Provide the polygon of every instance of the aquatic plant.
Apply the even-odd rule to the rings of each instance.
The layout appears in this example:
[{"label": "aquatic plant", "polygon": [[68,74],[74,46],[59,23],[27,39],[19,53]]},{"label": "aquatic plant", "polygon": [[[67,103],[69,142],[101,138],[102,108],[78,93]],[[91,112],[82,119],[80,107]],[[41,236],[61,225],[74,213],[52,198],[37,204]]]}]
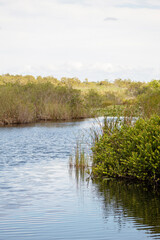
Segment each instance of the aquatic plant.
[{"label": "aquatic plant", "polygon": [[81,143],[78,140],[76,143],[76,146],[74,150],[74,153],[70,156],[69,161],[69,167],[71,168],[73,167],[77,169],[85,169],[89,167],[88,163],[88,159],[87,154],[85,154],[84,148],[83,148]]},{"label": "aquatic plant", "polygon": [[102,177],[106,176],[110,177],[129,178],[137,179],[146,181],[155,182],[160,182],[160,116],[155,115],[148,119],[139,119],[135,122],[128,120],[127,122],[126,120],[118,122],[117,121],[109,123],[106,119],[104,124],[103,133],[92,149],[93,153],[93,163],[92,172],[95,177]]}]

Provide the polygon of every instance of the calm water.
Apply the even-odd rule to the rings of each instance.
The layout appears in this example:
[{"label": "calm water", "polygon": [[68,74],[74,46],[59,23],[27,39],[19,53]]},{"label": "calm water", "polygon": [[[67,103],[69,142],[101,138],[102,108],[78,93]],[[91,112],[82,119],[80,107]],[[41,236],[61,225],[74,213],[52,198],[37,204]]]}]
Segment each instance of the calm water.
[{"label": "calm water", "polygon": [[78,178],[74,171],[71,173],[68,168],[68,160],[77,139],[81,133],[86,134],[93,123],[92,119],[83,121],[62,123],[35,124],[31,126],[18,127],[0,128],[0,240],[30,240],[75,239],[94,239],[99,240],[103,239],[107,240],[111,239],[160,239],[160,197],[147,188],[133,184],[126,184],[122,182],[110,181],[103,183],[88,181]]}]

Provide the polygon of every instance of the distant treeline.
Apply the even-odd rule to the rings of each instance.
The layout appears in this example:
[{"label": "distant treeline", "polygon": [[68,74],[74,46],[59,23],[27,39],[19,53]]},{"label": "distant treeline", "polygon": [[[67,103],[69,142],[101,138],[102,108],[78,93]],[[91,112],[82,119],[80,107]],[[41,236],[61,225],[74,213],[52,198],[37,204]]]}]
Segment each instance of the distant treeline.
[{"label": "distant treeline", "polygon": [[83,83],[77,78],[69,78],[63,77],[59,80],[51,76],[45,77],[40,76],[36,77],[29,75],[24,76],[18,75],[12,75],[6,74],[0,76],[0,124],[28,123],[43,120],[64,120],[82,118],[94,116],[98,114],[116,115],[118,114],[125,115],[129,114],[135,116],[140,114],[144,116],[149,116],[155,113],[160,113],[160,81],[154,80],[148,83],[140,82],[135,82],[128,80],[116,79],[113,83],[107,80],[99,82],[88,82],[87,78]]},{"label": "distant treeline", "polygon": [[62,86],[55,86],[50,83],[37,83],[39,84],[30,83],[23,85],[18,84],[20,83],[8,83],[8,84],[0,86],[0,124],[8,124],[27,123],[34,122],[42,120],[66,120],[71,119],[82,118],[90,116],[90,113],[87,108],[84,104],[84,100],[82,99],[80,91],[78,90]]}]

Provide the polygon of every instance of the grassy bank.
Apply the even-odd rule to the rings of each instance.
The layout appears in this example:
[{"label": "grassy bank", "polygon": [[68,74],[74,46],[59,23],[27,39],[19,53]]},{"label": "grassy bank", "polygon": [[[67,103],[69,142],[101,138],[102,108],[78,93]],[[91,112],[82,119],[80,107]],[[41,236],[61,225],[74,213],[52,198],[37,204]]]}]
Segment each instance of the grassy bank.
[{"label": "grassy bank", "polygon": [[10,83],[0,86],[0,124],[8,124],[27,123],[34,122],[42,120],[66,120],[70,119],[83,118],[88,117],[93,115],[86,105],[82,96],[79,90],[74,89],[64,86],[56,86],[50,83],[40,83],[36,84],[34,83],[30,83],[23,85],[16,83],[13,84]]},{"label": "grassy bank", "polygon": [[113,82],[106,81],[96,82],[88,82],[87,79],[82,83],[78,78],[66,78],[64,77],[59,80],[53,77],[44,77],[38,76],[36,78],[30,75],[25,76],[17,75],[11,75],[8,74],[0,76],[0,125],[9,124],[29,123],[44,120],[65,120],[74,119],[97,116],[145,116],[149,117],[153,114],[157,113],[160,114],[160,81],[151,81],[150,83],[134,82],[130,80],[125,80],[117,79]]}]

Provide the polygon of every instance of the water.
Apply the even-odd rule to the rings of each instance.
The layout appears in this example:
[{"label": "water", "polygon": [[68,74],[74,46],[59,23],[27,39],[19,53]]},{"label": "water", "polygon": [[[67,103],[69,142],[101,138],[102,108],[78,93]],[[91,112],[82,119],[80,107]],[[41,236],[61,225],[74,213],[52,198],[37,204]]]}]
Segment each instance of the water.
[{"label": "water", "polygon": [[135,184],[113,181],[107,181],[104,183],[88,181],[78,178],[75,172],[71,172],[68,167],[68,160],[78,137],[79,137],[82,131],[86,136],[94,120],[91,119],[83,121],[60,123],[46,123],[15,127],[0,128],[0,240],[32,240],[85,239],[107,240],[118,239],[160,239],[160,199],[158,195],[145,187]]}]

